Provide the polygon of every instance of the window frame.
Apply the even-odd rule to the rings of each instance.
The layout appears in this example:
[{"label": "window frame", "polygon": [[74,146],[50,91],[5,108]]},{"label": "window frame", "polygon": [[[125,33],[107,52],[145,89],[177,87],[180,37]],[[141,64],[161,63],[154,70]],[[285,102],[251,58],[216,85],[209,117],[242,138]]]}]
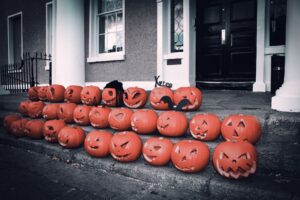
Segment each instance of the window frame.
[{"label": "window frame", "polygon": [[[46,23],[45,21],[46,29],[46,54],[48,55],[50,54],[53,58],[54,51],[55,31],[55,23],[54,5],[53,1],[49,1],[51,2],[47,2],[45,7],[46,11]],[[45,71],[46,70],[50,70],[49,61],[46,61]],[[49,41],[49,36],[51,30],[51,34],[52,35],[51,40],[52,41]],[[49,14],[50,8],[51,6],[51,18],[49,18]],[[50,22],[51,24],[51,29],[50,31],[49,28]],[[51,42],[51,53],[50,50],[50,44]]]}]

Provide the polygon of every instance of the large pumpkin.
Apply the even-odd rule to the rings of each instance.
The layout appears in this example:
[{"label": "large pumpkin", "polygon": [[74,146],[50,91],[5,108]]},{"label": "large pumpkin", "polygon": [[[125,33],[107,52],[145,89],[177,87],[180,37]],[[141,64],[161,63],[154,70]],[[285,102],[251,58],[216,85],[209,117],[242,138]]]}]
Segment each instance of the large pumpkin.
[{"label": "large pumpkin", "polygon": [[105,88],[102,93],[102,103],[107,106],[114,107],[116,107],[119,100],[118,97],[119,99],[119,97],[115,88]]},{"label": "large pumpkin", "polygon": [[43,108],[42,115],[43,113],[43,118],[47,120],[56,119],[58,118],[58,112],[59,104],[48,104]]},{"label": "large pumpkin", "polygon": [[43,131],[44,121],[38,120],[30,120],[26,123],[25,128],[25,130],[24,131],[26,136],[32,139],[39,139],[43,138]]},{"label": "large pumpkin", "polygon": [[65,87],[61,85],[55,84],[54,85],[50,85],[48,88],[47,93],[47,99],[51,102],[60,102],[64,101],[64,97]]},{"label": "large pumpkin", "polygon": [[87,86],[83,88],[81,92],[81,100],[83,104],[90,105],[90,106],[94,105],[98,105],[100,103],[101,99],[101,90],[96,86]]},{"label": "large pumpkin", "polygon": [[200,140],[207,141],[211,141],[216,139],[219,137],[221,130],[221,122],[219,118],[214,114],[209,113],[206,113],[202,114],[198,114],[192,117],[189,124],[190,132],[193,138]]},{"label": "large pumpkin", "polygon": [[38,89],[38,96],[40,101],[47,101],[48,99],[47,98],[48,86],[40,86]]},{"label": "large pumpkin", "polygon": [[11,123],[17,120],[20,120],[21,118],[22,117],[18,114],[9,114],[5,116],[3,121],[3,125],[7,132],[10,132],[10,129]]},{"label": "large pumpkin", "polygon": [[116,108],[112,110],[109,115],[108,120],[110,127],[115,130],[122,131],[129,130],[131,126],[131,117],[133,113],[133,111],[127,108]]},{"label": "large pumpkin", "polygon": [[28,116],[32,118],[38,118],[43,116],[42,111],[43,113],[43,109],[45,105],[45,103],[41,101],[33,101],[35,102],[30,102],[27,107],[28,112]]},{"label": "large pumpkin", "polygon": [[27,95],[29,99],[29,100],[34,101],[38,101],[39,99],[38,93],[39,87],[37,86],[35,87],[33,87],[29,88]]},{"label": "large pumpkin", "polygon": [[112,133],[108,131],[101,131],[96,130],[89,132],[85,139],[84,144],[85,151],[90,155],[94,157],[104,157],[110,154],[109,147],[111,142],[111,138],[113,137]]},{"label": "large pumpkin", "polygon": [[43,134],[46,141],[51,142],[57,142],[58,140],[58,134],[61,129],[66,126],[65,122],[62,120],[49,120],[44,123],[43,130]]},{"label": "large pumpkin", "polygon": [[177,89],[176,89],[174,93],[174,102],[177,106],[183,99],[187,99],[189,102],[186,106],[182,107],[182,110],[198,110],[200,107],[202,103],[202,94],[200,90],[198,88],[194,87],[181,87]]},{"label": "large pumpkin", "polygon": [[89,115],[89,113],[91,109],[91,107],[86,105],[78,105],[74,110],[73,114],[73,118],[75,122],[76,123],[83,126],[88,125],[90,124]]},{"label": "large pumpkin", "polygon": [[151,110],[138,110],[134,112],[131,118],[131,126],[132,130],[141,134],[146,134],[153,133],[155,130],[156,132],[157,121],[158,117],[155,111]]},{"label": "large pumpkin", "polygon": [[73,85],[72,85],[67,87],[64,93],[64,99],[66,102],[79,104],[80,102],[81,104],[81,92],[83,88],[81,86]]},{"label": "large pumpkin", "polygon": [[111,111],[111,109],[107,107],[99,106],[95,107],[92,107],[91,111],[90,109],[89,117],[91,125],[96,128],[107,128],[109,126],[108,117]]},{"label": "large pumpkin", "polygon": [[261,135],[261,127],[260,123],[256,117],[250,115],[234,114],[235,115],[230,115],[224,119],[221,128],[222,135],[226,141],[248,141],[251,143],[256,143],[259,139]]},{"label": "large pumpkin", "polygon": [[169,109],[169,108],[168,104],[162,101],[161,102],[161,98],[165,96],[169,97],[172,102],[174,97],[173,91],[170,88],[166,87],[155,87],[151,92],[149,98],[151,106],[155,109],[160,110],[165,110]]},{"label": "large pumpkin", "polygon": [[28,114],[28,106],[31,101],[24,101],[20,102],[18,110],[19,112],[20,113],[25,116],[29,115]]},{"label": "large pumpkin", "polygon": [[219,174],[227,178],[239,179],[240,178],[247,177],[251,174],[253,174],[256,172],[258,159],[257,152],[254,146],[248,142],[241,141],[233,142],[228,141],[219,144],[215,149],[213,155],[213,163],[214,167]]},{"label": "large pumpkin", "polygon": [[142,88],[134,87],[130,87],[126,89],[123,95],[123,100],[125,105],[130,108],[143,108],[147,101],[147,92]]},{"label": "large pumpkin", "polygon": [[58,119],[62,119],[63,120],[67,123],[72,123],[74,122],[73,117],[73,113],[77,105],[73,103],[61,103],[63,104],[59,104],[58,111],[58,115],[57,113]]},{"label": "large pumpkin", "polygon": [[174,145],[172,150],[171,157],[172,162],[177,169],[181,171],[189,173],[193,173],[198,172],[205,168],[208,165],[210,154],[209,150],[206,144],[202,142],[193,140],[184,140],[180,141]]},{"label": "large pumpkin", "polygon": [[121,132],[115,133],[111,140],[110,147],[110,152],[112,157],[118,161],[123,162],[129,162],[134,161],[139,158],[140,155],[142,151],[142,142],[140,138],[136,133],[129,131],[123,131],[125,132]]},{"label": "large pumpkin", "polygon": [[11,134],[17,137],[21,137],[25,136],[25,127],[26,123],[30,120],[24,118],[22,119],[20,119],[12,122],[10,126],[10,132],[9,130],[10,134]]},{"label": "large pumpkin", "polygon": [[169,161],[171,157],[171,153],[173,145],[173,143],[168,139],[162,137],[156,138],[158,137],[155,137],[147,139],[143,146],[143,156],[146,161],[152,165],[159,166],[166,165]]},{"label": "large pumpkin", "polygon": [[187,130],[188,125],[188,121],[184,113],[175,111],[166,111],[162,113],[161,113],[157,121],[157,128],[160,134],[166,136],[181,136],[185,134]]},{"label": "large pumpkin", "polygon": [[65,127],[61,129],[58,135],[58,140],[59,144],[65,148],[76,148],[82,146],[83,143],[85,138],[85,134],[84,130],[80,127],[76,126],[70,127],[72,126],[65,126]]}]

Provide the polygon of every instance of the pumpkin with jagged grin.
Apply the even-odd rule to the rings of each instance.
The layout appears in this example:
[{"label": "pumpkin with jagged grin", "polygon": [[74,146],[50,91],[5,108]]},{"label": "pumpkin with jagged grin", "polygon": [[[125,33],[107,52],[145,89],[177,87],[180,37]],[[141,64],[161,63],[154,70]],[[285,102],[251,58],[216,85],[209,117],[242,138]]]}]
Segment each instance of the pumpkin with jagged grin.
[{"label": "pumpkin with jagged grin", "polygon": [[92,107],[89,114],[89,119],[92,126],[96,128],[107,128],[109,125],[108,118],[111,111],[111,109],[107,107],[103,106],[98,106],[96,107]]},{"label": "pumpkin with jagged grin", "polygon": [[181,112],[173,111],[166,111],[162,113],[161,113],[157,121],[157,127],[158,131],[161,135],[168,136],[173,136],[171,137],[177,136],[181,136],[185,134],[188,126],[188,121],[185,114]]},{"label": "pumpkin with jagged grin", "polygon": [[74,103],[61,103],[63,104],[59,104],[57,116],[58,116],[58,119],[62,119],[63,120],[67,123],[73,123],[74,121],[73,117],[73,113],[75,109],[78,106]]},{"label": "pumpkin with jagged grin", "polygon": [[51,85],[48,87],[47,94],[47,99],[51,102],[60,102],[64,101],[64,97],[65,87],[61,85],[57,84],[53,84],[55,85]]},{"label": "pumpkin with jagged grin", "polygon": [[43,113],[43,118],[47,120],[57,119],[58,117],[58,110],[59,104],[48,104],[43,108],[42,115]]},{"label": "pumpkin with jagged grin", "polygon": [[40,101],[47,101],[48,99],[47,98],[48,86],[40,86],[38,89],[38,96]]},{"label": "pumpkin with jagged grin", "polygon": [[26,136],[32,139],[39,139],[43,138],[43,131],[44,121],[38,120],[30,120],[26,123],[24,131]]},{"label": "pumpkin with jagged grin", "polygon": [[202,103],[202,94],[200,90],[198,88],[194,87],[181,87],[177,89],[176,89],[174,93],[174,102],[177,106],[183,99],[187,99],[189,102],[187,105],[182,108],[182,110],[198,110],[200,107]]},{"label": "pumpkin with jagged grin", "polygon": [[169,97],[172,102],[174,101],[174,96],[173,92],[170,88],[166,87],[155,87],[151,92],[149,98],[150,103],[153,108],[159,110],[167,110],[169,109],[169,105],[165,102],[161,101],[161,98],[165,96]]},{"label": "pumpkin with jagged grin", "polygon": [[87,86],[83,88],[81,92],[81,100],[83,104],[90,105],[90,106],[97,105],[100,103],[101,99],[101,90],[96,86]]},{"label": "pumpkin with jagged grin", "polygon": [[9,114],[5,116],[3,120],[3,126],[7,132],[10,132],[10,127],[12,122],[16,121],[21,119],[21,116],[18,114]]},{"label": "pumpkin with jagged grin", "polygon": [[90,124],[89,115],[89,113],[91,109],[91,107],[86,105],[78,105],[74,110],[73,114],[73,118],[75,122],[76,123],[83,126],[88,125]]},{"label": "pumpkin with jagged grin", "polygon": [[28,106],[31,101],[24,101],[20,102],[18,109],[19,113],[20,113],[25,116],[29,115],[28,114]]},{"label": "pumpkin with jagged grin", "polygon": [[102,94],[102,103],[107,106],[114,107],[116,107],[118,102],[119,102],[118,96],[117,92],[115,88],[104,88]]},{"label": "pumpkin with jagged grin", "polygon": [[27,107],[28,115],[29,117],[34,118],[38,118],[43,116],[43,109],[45,105],[46,104],[42,101],[32,101],[34,102],[30,102]]},{"label": "pumpkin with jagged grin", "polygon": [[143,88],[133,87],[129,87],[124,91],[123,98],[124,103],[127,107],[132,108],[143,108],[147,101],[147,93]]},{"label": "pumpkin with jagged grin", "polygon": [[81,92],[83,88],[82,86],[72,85],[71,85],[67,87],[64,93],[64,99],[66,102],[79,104],[80,102],[81,104]]},{"label": "pumpkin with jagged grin", "polygon": [[110,154],[109,148],[111,140],[111,139],[113,136],[111,132],[107,131],[98,130],[94,130],[87,134],[87,135],[84,142],[84,147],[86,152],[90,155],[94,157],[105,157]]},{"label": "pumpkin with jagged grin", "polygon": [[58,135],[58,140],[59,144],[65,148],[76,148],[80,147],[84,143],[85,137],[85,133],[83,129],[81,127],[77,126],[72,126],[74,127],[69,126],[65,126],[65,127],[61,129]]},{"label": "pumpkin with jagged grin", "polygon": [[22,119],[20,119],[12,122],[10,126],[10,132],[9,130],[10,134],[11,134],[17,137],[21,137],[25,136],[25,127],[26,123],[30,120],[24,118]]},{"label": "pumpkin with jagged grin", "polygon": [[44,123],[43,130],[43,134],[46,141],[51,142],[57,142],[58,140],[58,134],[61,129],[66,126],[65,122],[62,120],[49,120]]},{"label": "pumpkin with jagged grin", "polygon": [[34,101],[38,101],[39,99],[38,92],[39,88],[40,87],[37,86],[29,88],[28,93],[27,91],[27,95],[29,99],[29,100]]},{"label": "pumpkin with jagged grin", "polygon": [[152,110],[138,110],[134,112],[131,118],[131,129],[140,134],[148,134],[152,133],[156,131],[157,121],[158,117],[156,112]]},{"label": "pumpkin with jagged grin", "polygon": [[130,109],[126,108],[115,108],[117,109],[113,109],[110,113],[108,119],[109,124],[112,129],[120,131],[124,131],[130,129],[131,125],[131,117],[133,113],[134,112]]}]

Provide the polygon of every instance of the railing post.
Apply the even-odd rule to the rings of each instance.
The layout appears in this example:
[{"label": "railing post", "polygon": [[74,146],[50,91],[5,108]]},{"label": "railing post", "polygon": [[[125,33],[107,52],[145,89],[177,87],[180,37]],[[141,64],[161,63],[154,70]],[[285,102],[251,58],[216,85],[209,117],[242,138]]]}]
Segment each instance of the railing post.
[{"label": "railing post", "polygon": [[33,66],[34,62],[34,58],[32,57],[30,58],[31,64],[30,62],[31,70],[31,76],[30,87],[34,87],[35,86],[34,73],[34,67]]},{"label": "railing post", "polygon": [[49,64],[49,85],[52,85],[52,62],[50,59]]}]

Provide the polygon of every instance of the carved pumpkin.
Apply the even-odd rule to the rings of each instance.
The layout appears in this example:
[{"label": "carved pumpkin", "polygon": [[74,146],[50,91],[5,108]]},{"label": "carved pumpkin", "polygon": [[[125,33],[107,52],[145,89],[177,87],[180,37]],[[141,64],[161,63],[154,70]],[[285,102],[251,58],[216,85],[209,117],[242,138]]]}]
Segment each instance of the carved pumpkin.
[{"label": "carved pumpkin", "polygon": [[63,104],[59,104],[57,116],[58,116],[58,119],[62,119],[63,120],[67,123],[72,123],[74,122],[73,117],[73,113],[77,105],[73,103],[61,103]]},{"label": "carved pumpkin", "polygon": [[248,177],[250,174],[254,174],[256,171],[258,159],[257,152],[254,146],[248,142],[241,141],[235,142],[231,142],[227,141],[219,144],[215,149],[213,155],[213,163],[214,167],[219,174],[227,178],[239,179],[244,177]]},{"label": "carved pumpkin", "polygon": [[105,88],[102,93],[102,103],[107,106],[114,107],[118,106],[117,105],[117,93],[116,89],[112,88]]},{"label": "carved pumpkin", "polygon": [[131,126],[132,130],[141,134],[146,134],[153,133],[155,130],[156,132],[157,121],[158,117],[155,111],[151,110],[136,110],[138,111],[134,112],[131,118]]},{"label": "carved pumpkin", "polygon": [[99,106],[95,107],[92,107],[91,111],[90,109],[89,117],[91,125],[96,128],[107,128],[109,126],[108,117],[111,111],[111,109],[107,107]]},{"label": "carved pumpkin", "polygon": [[120,131],[124,131],[130,129],[131,125],[131,117],[133,113],[133,111],[127,108],[115,108],[117,109],[113,109],[110,113],[108,119],[109,124],[112,129]]},{"label": "carved pumpkin", "polygon": [[34,101],[38,101],[39,99],[38,93],[39,87],[37,86],[35,87],[33,87],[29,88],[27,95],[29,99],[29,100]]},{"label": "carved pumpkin", "polygon": [[169,109],[169,107],[167,103],[161,101],[161,99],[163,96],[167,96],[173,101],[174,96],[173,92],[170,88],[166,87],[157,87],[152,90],[149,97],[150,103],[153,108],[159,110],[165,110]]},{"label": "carved pumpkin", "polygon": [[207,165],[209,161],[210,153],[208,148],[206,144],[202,142],[193,140],[182,140],[175,144],[173,147],[171,155],[171,159],[174,165],[178,170],[189,173],[193,173],[198,172],[205,168]]},{"label": "carved pumpkin", "polygon": [[176,105],[180,104],[178,103],[184,99],[188,99],[189,101],[188,105],[185,106],[181,109],[184,110],[198,110],[200,107],[202,103],[202,94],[200,90],[198,88],[194,87],[181,87],[174,91],[174,102]]},{"label": "carved pumpkin", "polygon": [[83,126],[88,125],[90,124],[89,115],[89,113],[91,109],[91,107],[86,105],[78,105],[74,110],[73,114],[73,118],[75,122],[76,123]]},{"label": "carved pumpkin", "polygon": [[22,117],[18,114],[9,114],[5,116],[3,120],[3,127],[7,130],[5,131],[10,132],[10,129],[11,123],[17,120],[20,120],[21,118]]},{"label": "carved pumpkin", "polygon": [[248,115],[234,114],[236,115],[230,115],[224,119],[221,128],[222,135],[226,141],[248,141],[251,143],[256,143],[259,139],[261,135],[261,127],[260,123],[256,117]]},{"label": "carved pumpkin", "polygon": [[58,134],[61,129],[66,126],[65,122],[62,120],[49,120],[44,123],[43,130],[43,134],[46,141],[51,142],[57,142],[58,140]]},{"label": "carved pumpkin", "polygon": [[100,103],[101,99],[101,90],[96,86],[87,86],[83,88],[81,92],[81,100],[83,104],[90,105],[98,105]]},{"label": "carved pumpkin", "polygon": [[140,155],[142,151],[142,142],[140,138],[136,133],[129,131],[123,131],[125,132],[121,132],[115,133],[111,140],[110,147],[110,152],[112,157],[118,161],[123,162],[129,162],[134,161],[139,158]]},{"label": "carved pumpkin", "polygon": [[43,131],[44,121],[38,120],[30,120],[26,123],[25,127],[24,132],[26,136],[32,139],[39,139],[43,138]]},{"label": "carved pumpkin", "polygon": [[64,97],[65,87],[61,85],[55,84],[48,86],[47,95],[47,99],[51,102],[60,102],[64,101]]},{"label": "carved pumpkin", "polygon": [[85,139],[84,144],[85,151],[90,155],[94,157],[105,157],[110,154],[109,147],[111,142],[111,138],[113,137],[112,133],[108,131],[101,131],[96,130],[89,132]]},{"label": "carved pumpkin", "polygon": [[81,92],[83,88],[80,86],[72,85],[67,87],[64,93],[64,99],[66,102],[79,104],[80,102],[81,104]]},{"label": "carved pumpkin", "polygon": [[48,100],[47,97],[48,86],[40,86],[38,89],[38,96],[40,101],[47,101]]},{"label": "carved pumpkin", "polygon": [[80,127],[76,126],[73,127],[69,126],[65,126],[65,127],[61,129],[58,135],[58,140],[59,144],[65,148],[76,148],[82,146],[83,143],[85,139],[85,134],[84,130]]},{"label": "carved pumpkin", "polygon": [[56,119],[58,118],[58,112],[59,104],[48,104],[43,108],[42,115],[43,113],[43,118],[47,120]]},{"label": "carved pumpkin", "polygon": [[147,92],[142,88],[135,87],[131,87],[126,89],[123,95],[123,100],[125,105],[130,108],[143,108],[147,101]]},{"label": "carved pumpkin", "polygon": [[173,147],[173,143],[168,139],[162,137],[156,138],[158,137],[155,137],[147,139],[143,146],[143,156],[146,161],[152,165],[159,166],[166,165],[169,161],[171,157],[171,152]]},{"label": "carved pumpkin", "polygon": [[221,122],[219,118],[214,114],[208,113],[204,113],[206,114],[198,114],[192,117],[189,124],[190,130],[190,132],[193,138],[200,140],[207,141],[211,141],[216,139],[219,137],[221,128]]},{"label": "carved pumpkin", "polygon": [[28,114],[28,106],[31,101],[24,101],[20,102],[18,110],[19,112],[20,113],[25,116],[29,115]]},{"label": "carved pumpkin", "polygon": [[38,118],[43,116],[42,112],[45,105],[45,103],[41,101],[34,101],[36,102],[31,102],[29,103],[27,109],[28,107],[28,116],[32,118]]},{"label": "carved pumpkin", "polygon": [[30,120],[22,118],[24,119],[20,119],[12,122],[10,126],[10,133],[13,135],[17,137],[21,137],[25,136],[25,127],[26,123]]},{"label": "carved pumpkin", "polygon": [[188,121],[184,113],[175,111],[166,111],[162,113],[161,113],[157,121],[157,128],[160,134],[166,136],[181,136],[185,134],[188,126]]}]

